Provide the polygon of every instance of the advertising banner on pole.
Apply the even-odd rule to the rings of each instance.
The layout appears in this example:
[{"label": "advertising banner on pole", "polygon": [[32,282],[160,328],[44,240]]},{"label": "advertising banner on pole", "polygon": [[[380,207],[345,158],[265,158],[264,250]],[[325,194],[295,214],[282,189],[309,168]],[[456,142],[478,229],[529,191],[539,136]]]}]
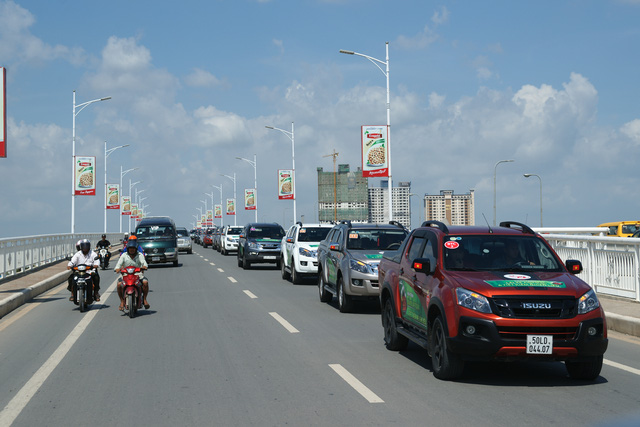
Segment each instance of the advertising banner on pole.
[{"label": "advertising banner on pole", "polygon": [[244,190],[245,210],[256,210],[255,189],[246,189]]},{"label": "advertising banner on pole", "polygon": [[362,126],[361,129],[361,153],[363,177],[388,177],[388,133],[386,124],[379,126]]},{"label": "advertising banner on pole", "polygon": [[278,170],[278,200],[291,200],[295,198],[295,195],[293,191],[293,184],[294,174],[292,170]]},{"label": "advertising banner on pole", "polygon": [[207,210],[206,213],[207,217],[206,222],[207,223],[206,225],[210,227],[213,225],[213,210]]},{"label": "advertising banner on pole", "polygon": [[131,218],[134,219],[138,219],[138,208],[137,203],[131,203]]},{"label": "advertising banner on pole", "polygon": [[131,215],[131,197],[129,196],[122,196],[122,215],[127,215],[127,216]]},{"label": "advertising banner on pole", "polygon": [[221,214],[222,209],[222,205],[221,204],[217,204],[214,206],[214,210],[215,218],[222,218],[222,212]]},{"label": "advertising banner on pole", "polygon": [[106,184],[106,209],[120,209],[119,188],[119,184]]},{"label": "advertising banner on pole", "polygon": [[74,160],[75,188],[75,195],[84,195],[95,196],[96,192],[95,177],[95,173],[96,157],[76,156]]},{"label": "advertising banner on pole", "polygon": [[236,214],[235,207],[235,199],[228,199],[226,200],[227,204],[226,214],[229,215],[234,215]]},{"label": "advertising banner on pole", "polygon": [[6,148],[7,138],[7,125],[6,102],[6,68],[0,66],[0,158],[6,158],[7,156]]}]

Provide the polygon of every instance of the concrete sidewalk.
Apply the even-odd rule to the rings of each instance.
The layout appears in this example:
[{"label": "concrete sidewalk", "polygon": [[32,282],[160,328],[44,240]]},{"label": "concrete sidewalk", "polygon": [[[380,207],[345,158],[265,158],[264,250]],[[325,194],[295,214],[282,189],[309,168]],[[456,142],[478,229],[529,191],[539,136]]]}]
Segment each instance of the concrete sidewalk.
[{"label": "concrete sidewalk", "polygon": [[[65,268],[69,262],[65,260],[47,267],[39,269],[33,272],[24,274],[15,278],[0,282],[0,318],[33,298],[66,281],[70,272]],[[606,313],[608,329],[633,336],[640,337],[640,303],[628,299],[620,298],[599,294],[598,297]],[[118,250],[112,252],[110,264],[111,269],[116,265]]]}]

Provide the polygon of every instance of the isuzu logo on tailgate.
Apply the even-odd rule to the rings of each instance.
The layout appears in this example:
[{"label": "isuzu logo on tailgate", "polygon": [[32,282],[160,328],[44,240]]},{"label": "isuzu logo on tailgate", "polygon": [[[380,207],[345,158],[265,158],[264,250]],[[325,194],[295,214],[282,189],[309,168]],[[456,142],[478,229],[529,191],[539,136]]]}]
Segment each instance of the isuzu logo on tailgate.
[{"label": "isuzu logo on tailgate", "polygon": [[524,302],[520,305],[525,309],[550,309],[552,308],[551,303],[538,303]]}]

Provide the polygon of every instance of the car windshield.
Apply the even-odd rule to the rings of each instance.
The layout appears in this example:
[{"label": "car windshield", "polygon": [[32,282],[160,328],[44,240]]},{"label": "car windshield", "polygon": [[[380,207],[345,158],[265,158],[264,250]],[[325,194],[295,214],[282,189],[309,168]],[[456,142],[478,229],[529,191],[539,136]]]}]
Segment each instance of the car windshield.
[{"label": "car windshield", "polygon": [[531,236],[505,236],[483,235],[464,235],[462,236],[448,236],[444,243],[443,251],[445,268],[449,270],[478,270],[501,271],[542,271],[555,272],[562,271],[562,267],[550,248],[542,239]]},{"label": "car windshield", "polygon": [[241,234],[242,230],[242,227],[229,227],[228,231],[227,229],[227,234],[230,235],[237,235]]},{"label": "car windshield", "polygon": [[331,229],[331,227],[303,227],[299,229],[298,237],[298,241],[303,242],[319,242],[325,239],[325,238]]},{"label": "car windshield", "polygon": [[138,238],[155,238],[170,237],[174,237],[175,232],[172,226],[166,226],[150,225],[148,226],[140,226],[137,228],[135,233]]},{"label": "car windshield", "polygon": [[285,235],[284,230],[280,227],[250,227],[248,237],[253,238],[262,238],[277,239],[281,239]]},{"label": "car windshield", "polygon": [[407,233],[403,230],[399,229],[387,229],[376,228],[372,229],[350,229],[348,233],[347,245],[347,249],[352,250],[397,250],[405,238]]},{"label": "car windshield", "polygon": [[177,230],[176,228],[177,235],[180,237],[185,237],[189,235],[189,234],[186,229],[182,229],[178,228]]}]

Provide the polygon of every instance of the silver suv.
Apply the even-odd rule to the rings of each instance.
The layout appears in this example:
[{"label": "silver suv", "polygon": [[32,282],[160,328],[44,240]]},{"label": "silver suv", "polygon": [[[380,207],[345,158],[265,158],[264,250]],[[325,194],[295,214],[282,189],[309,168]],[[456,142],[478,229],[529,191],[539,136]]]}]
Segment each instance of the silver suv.
[{"label": "silver suv", "polygon": [[315,276],[318,272],[317,249],[320,243],[327,235],[334,225],[328,224],[304,224],[301,222],[296,222],[287,232],[281,243],[281,273],[284,280],[290,279],[295,284],[300,284],[304,276]]},{"label": "silver suv", "polygon": [[361,298],[378,298],[380,291],[378,280],[378,265],[384,251],[393,251],[398,249],[408,233],[407,229],[397,222],[393,221],[389,224],[355,223],[348,221],[343,221],[339,224],[335,225],[328,235],[320,244],[318,248],[318,286],[320,301],[325,302],[330,302],[335,294],[338,298],[338,303],[341,313],[353,311],[353,300]]}]

